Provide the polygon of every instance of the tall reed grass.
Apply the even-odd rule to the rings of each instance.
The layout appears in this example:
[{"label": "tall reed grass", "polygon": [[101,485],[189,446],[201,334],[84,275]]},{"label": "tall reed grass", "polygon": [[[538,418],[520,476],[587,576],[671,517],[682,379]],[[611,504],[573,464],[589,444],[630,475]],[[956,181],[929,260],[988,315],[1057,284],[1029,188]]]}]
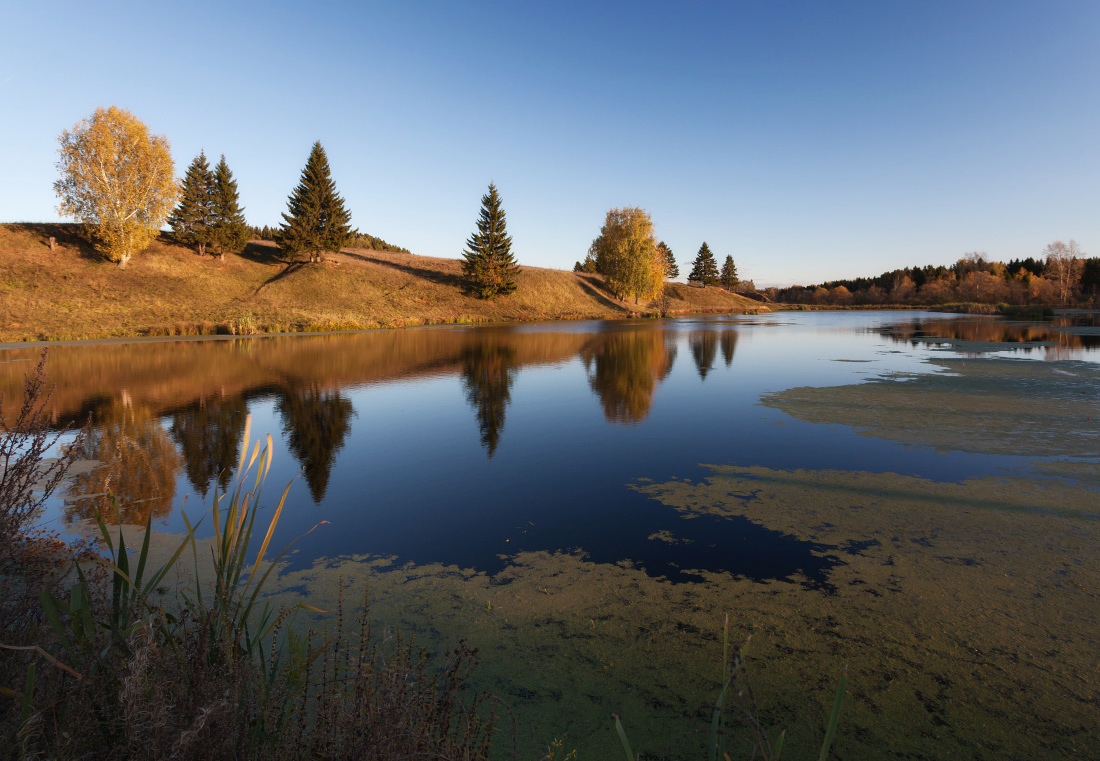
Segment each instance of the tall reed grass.
[{"label": "tall reed grass", "polygon": [[[273,607],[266,589],[292,542],[271,558],[268,553],[287,500],[289,483],[263,522],[260,496],[272,468],[273,440],[249,441],[250,420],[244,435],[232,488],[215,493],[210,513],[214,538],[199,541],[197,524],[184,517],[187,531],[166,560],[154,569],[151,562],[152,517],[138,546],[129,546],[122,527],[112,528],[100,513],[95,518],[103,552],[72,566],[72,574],[40,589],[40,624],[31,643],[8,643],[9,627],[0,628],[5,647],[0,677],[6,699],[0,721],[0,744],[12,759],[300,759],[487,759],[495,717],[486,695],[467,695],[467,678],[477,655],[462,642],[446,655],[441,670],[430,653],[401,638],[383,644],[375,637],[365,602],[357,618],[357,633],[345,631],[342,600],[333,632],[295,637],[284,623],[307,604]],[[171,594],[169,575],[189,551],[195,572],[190,583]]]},{"label": "tall reed grass", "polygon": [[[698,727],[683,733],[668,745],[664,758],[669,758],[677,744],[691,737],[704,736],[707,761],[730,761],[731,757],[726,746],[732,733],[728,726],[731,713],[748,730],[750,759],[759,757],[766,761],[779,761],[787,735],[783,730],[773,739],[756,718],[755,701],[749,688],[737,689],[738,678],[744,676],[745,662],[744,655],[752,636],[730,658],[729,617],[727,613],[723,627],[723,647],[721,672],[723,683],[713,707],[706,709],[710,720],[704,728]],[[847,686],[846,672],[840,680],[829,717],[825,725],[824,734],[817,761],[827,761],[840,717]],[[639,761],[641,755],[635,755],[619,715],[613,715],[615,730],[627,761]]]}]

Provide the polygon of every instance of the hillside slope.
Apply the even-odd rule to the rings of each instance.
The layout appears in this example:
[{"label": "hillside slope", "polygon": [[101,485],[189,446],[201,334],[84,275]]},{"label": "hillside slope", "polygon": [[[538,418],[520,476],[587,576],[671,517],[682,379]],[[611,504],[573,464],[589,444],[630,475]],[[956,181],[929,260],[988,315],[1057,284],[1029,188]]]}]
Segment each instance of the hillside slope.
[{"label": "hillside slope", "polygon": [[[626,304],[608,294],[599,276],[524,266],[514,295],[487,302],[465,294],[459,260],[348,248],[321,265],[287,262],[274,246],[253,241],[241,257],[227,257],[225,262],[198,255],[161,237],[123,271],[102,259],[78,234],[77,225],[43,224],[0,224],[0,341],[55,340],[118,336],[311,331],[371,328],[435,323],[627,317],[663,309],[667,313],[759,310],[762,304],[715,288],[701,289],[670,283],[663,304]],[[57,237],[57,250],[48,248],[49,236]]]}]

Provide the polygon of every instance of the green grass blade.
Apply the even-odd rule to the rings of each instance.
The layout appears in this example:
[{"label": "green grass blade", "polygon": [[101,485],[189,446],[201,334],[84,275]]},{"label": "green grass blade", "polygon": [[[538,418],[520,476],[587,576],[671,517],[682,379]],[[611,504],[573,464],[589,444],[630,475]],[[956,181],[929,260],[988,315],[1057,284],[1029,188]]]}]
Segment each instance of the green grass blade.
[{"label": "green grass blade", "polygon": [[[102,518],[100,512],[96,509],[94,516],[102,537],[112,555],[114,554],[114,546],[109,531]],[[111,496],[112,501],[115,499],[113,493]]]},{"label": "green grass blade", "polygon": [[721,681],[727,680],[729,676],[728,669],[728,654],[729,632],[729,616],[727,612],[725,619],[723,633],[723,652]]},{"label": "green grass blade", "polygon": [[269,545],[285,504],[290,489],[293,482],[293,478],[287,485],[279,501],[257,555],[246,585],[251,585],[253,579]]},{"label": "green grass blade", "polygon": [[147,520],[146,531],[139,557],[137,569],[134,576],[135,586],[136,584],[135,593],[141,589],[141,582],[149,553],[150,539],[152,531],[152,512],[151,510]]},{"label": "green grass blade", "polygon": [[308,535],[321,525],[329,523],[326,521],[321,521],[308,531],[296,538],[285,547],[276,557],[271,563],[269,567],[257,583],[247,604],[241,613],[241,620],[246,620],[256,602],[259,595],[271,573],[275,570],[282,558],[298,540]]},{"label": "green grass blade", "polygon": [[21,724],[25,725],[34,712],[33,701],[34,688],[36,681],[36,662],[32,660],[28,665],[21,704]]},{"label": "green grass blade", "polygon": [[774,755],[772,761],[779,761],[780,755],[784,744],[785,738],[785,731],[782,731],[775,745],[774,751]]},{"label": "green grass blade", "polygon": [[834,701],[832,710],[826,730],[826,734],[823,742],[818,761],[826,761],[839,720],[842,706],[844,701],[847,678],[846,673],[841,679]]},{"label": "green grass blade", "polygon": [[39,594],[39,600],[49,624],[60,642],[67,652],[72,649],[64,626],[60,617],[59,607],[64,604],[55,598],[46,590],[42,590]]},{"label": "green grass blade", "polygon": [[[170,557],[147,582],[143,590],[147,593],[150,590],[154,590],[175,564],[187,545],[190,543],[194,546],[195,540],[195,532],[202,521],[201,519],[192,527],[184,513],[183,517],[187,528],[187,533],[184,538],[174,552]],[[196,585],[198,584],[197,580],[198,566],[196,549]]]},{"label": "green grass blade", "polygon": [[624,729],[620,721],[618,716],[613,714],[616,729],[619,739],[628,761],[636,761],[636,758],[633,753]]},{"label": "green grass blade", "polygon": [[717,761],[718,756],[719,734],[719,730],[722,713],[724,706],[724,699],[732,680],[728,679],[722,689],[716,702],[712,716],[710,741],[708,747],[708,761]]}]

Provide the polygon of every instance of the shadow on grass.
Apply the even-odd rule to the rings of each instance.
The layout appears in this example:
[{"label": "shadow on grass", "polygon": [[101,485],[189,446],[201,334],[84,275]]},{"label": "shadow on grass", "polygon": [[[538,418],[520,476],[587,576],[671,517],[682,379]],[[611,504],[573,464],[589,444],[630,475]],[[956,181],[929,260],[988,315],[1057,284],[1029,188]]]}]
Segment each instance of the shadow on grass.
[{"label": "shadow on grass", "polygon": [[272,264],[285,263],[286,261],[282,251],[276,246],[254,241],[249,241],[240,255],[241,258],[257,263],[264,264]]},{"label": "shadow on grass", "polygon": [[85,225],[78,223],[25,223],[21,222],[3,225],[11,231],[32,235],[43,247],[49,248],[49,238],[54,236],[57,244],[74,249],[81,258],[91,261],[106,262],[107,260],[101,253],[97,251],[85,231]]},{"label": "shadow on grass", "polygon": [[[289,276],[302,269],[306,266],[305,262],[296,261],[287,263],[285,268],[281,271],[272,276],[259,285],[253,294],[253,296],[257,295],[265,287],[281,280]],[[270,263],[276,263],[281,260],[275,260]]]},{"label": "shadow on grass", "polygon": [[614,296],[607,290],[605,285],[600,279],[590,276],[578,274],[578,281],[585,292],[601,304],[610,308],[623,311],[630,311],[621,303],[614,299]]},{"label": "shadow on grass", "polygon": [[466,287],[464,279],[458,275],[449,275],[433,270],[393,262],[363,254],[353,253],[344,249],[341,253],[345,256],[365,262],[391,268],[438,284],[451,286],[465,291]]}]

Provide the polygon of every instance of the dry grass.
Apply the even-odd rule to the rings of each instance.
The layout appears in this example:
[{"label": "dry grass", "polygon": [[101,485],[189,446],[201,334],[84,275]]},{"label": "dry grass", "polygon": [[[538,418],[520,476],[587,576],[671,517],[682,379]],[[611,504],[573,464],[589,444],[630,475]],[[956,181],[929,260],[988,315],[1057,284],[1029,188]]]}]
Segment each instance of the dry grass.
[{"label": "dry grass", "polygon": [[[161,237],[123,271],[103,260],[81,236],[78,225],[14,223],[0,225],[0,341],[57,340],[127,336],[339,330],[445,323],[630,317],[658,312],[727,311],[759,310],[761,304],[716,288],[698,289],[673,283],[663,304],[630,304],[617,301],[603,287],[601,277],[524,266],[516,294],[486,302],[468,295],[460,278],[460,261],[349,248],[319,266],[288,262],[270,243],[252,242],[241,257],[227,257],[225,262],[198,255]],[[57,251],[49,250],[48,237],[57,237]]]}]

